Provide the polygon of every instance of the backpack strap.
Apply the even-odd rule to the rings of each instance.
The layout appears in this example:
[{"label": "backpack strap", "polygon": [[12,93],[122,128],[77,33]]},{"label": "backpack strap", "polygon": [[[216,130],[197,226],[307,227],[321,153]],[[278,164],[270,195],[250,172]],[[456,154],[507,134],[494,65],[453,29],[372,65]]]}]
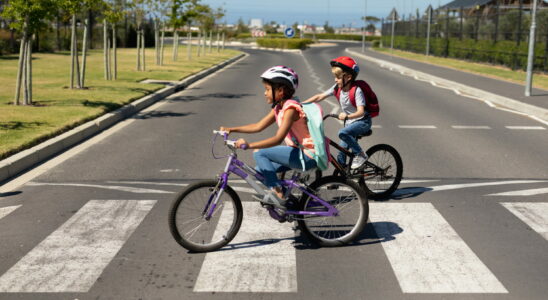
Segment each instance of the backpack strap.
[{"label": "backpack strap", "polygon": [[[356,101],[355,96],[357,85],[354,80],[351,84],[351,86],[349,92],[349,96],[351,105],[356,108]],[[335,86],[334,91],[334,95],[339,103],[340,105],[340,97],[341,89],[337,86]]]}]

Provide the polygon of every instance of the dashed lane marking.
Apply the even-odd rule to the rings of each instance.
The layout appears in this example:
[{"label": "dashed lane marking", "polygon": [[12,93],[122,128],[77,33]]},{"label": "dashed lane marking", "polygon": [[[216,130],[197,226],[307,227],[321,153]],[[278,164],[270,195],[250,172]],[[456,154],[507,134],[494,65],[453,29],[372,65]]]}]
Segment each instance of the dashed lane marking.
[{"label": "dashed lane marking", "polygon": [[491,127],[487,126],[469,126],[457,125],[453,125],[452,128],[457,129],[491,129]]},{"label": "dashed lane marking", "polygon": [[530,202],[528,203],[521,202],[517,203],[501,203],[502,205],[524,222],[528,225],[547,240],[548,240],[548,203]]},{"label": "dashed lane marking", "polygon": [[406,129],[436,129],[437,127],[433,125],[398,125],[399,128]]},{"label": "dashed lane marking", "polygon": [[541,126],[505,126],[506,128],[514,130],[545,130],[547,129]]},{"label": "dashed lane marking", "polygon": [[388,204],[370,203],[371,209],[369,215],[378,237],[388,242],[381,243],[390,262],[403,293],[509,293],[506,289],[460,237],[451,226],[430,203],[408,203]]},{"label": "dashed lane marking", "polygon": [[104,269],[110,262],[155,204],[157,200],[91,200],[65,223],[45,239],[0,277],[0,292],[88,292]]},{"label": "dashed lane marking", "polygon": [[426,187],[412,188],[405,188],[399,189],[392,194],[394,196],[398,196],[416,193],[420,193],[436,191],[452,190],[457,189],[476,187],[491,186],[496,185],[519,184],[540,183],[544,183],[548,181],[544,180],[513,180],[509,181],[505,181],[487,182],[475,183],[457,184],[443,185]]}]

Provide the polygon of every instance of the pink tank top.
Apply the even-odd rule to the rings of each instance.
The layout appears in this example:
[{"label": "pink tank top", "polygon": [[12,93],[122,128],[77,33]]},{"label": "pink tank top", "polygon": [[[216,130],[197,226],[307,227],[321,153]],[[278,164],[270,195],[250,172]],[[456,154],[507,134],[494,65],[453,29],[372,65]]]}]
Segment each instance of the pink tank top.
[{"label": "pink tank top", "polygon": [[294,137],[304,148],[308,150],[303,152],[309,157],[313,158],[308,152],[314,152],[314,144],[309,132],[306,119],[305,114],[300,104],[295,100],[286,100],[281,108],[277,105],[274,109],[274,112],[277,124],[280,126],[282,125],[285,112],[290,108],[294,108],[298,113],[299,119],[293,123],[291,128],[284,140],[287,145],[294,147],[299,147],[293,141]]}]

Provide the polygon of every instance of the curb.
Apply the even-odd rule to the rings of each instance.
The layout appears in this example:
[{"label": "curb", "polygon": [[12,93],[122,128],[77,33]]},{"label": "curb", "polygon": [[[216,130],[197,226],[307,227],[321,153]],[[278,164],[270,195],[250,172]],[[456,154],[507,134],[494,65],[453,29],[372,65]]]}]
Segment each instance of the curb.
[{"label": "curb", "polygon": [[239,60],[248,55],[244,53],[213,66],[208,69],[201,71],[173,84],[132,102],[114,111],[101,116],[91,121],[87,122],[60,135],[47,140],[31,148],[18,153],[0,161],[0,183],[18,175],[36,165],[49,159],[75,145],[108,128],[117,123],[131,116],[156,102],[184,89],[191,84]]},{"label": "curb", "polygon": [[287,49],[277,48],[273,48],[261,47],[253,46],[249,48],[251,49],[258,50],[263,50],[281,52],[297,53],[301,54],[302,52],[302,50],[298,49]]},{"label": "curb", "polygon": [[522,113],[534,116],[544,121],[548,122],[548,109],[543,108],[522,102],[506,97],[495,94],[476,88],[421,72],[387,61],[371,57],[361,53],[350,50],[347,47],[346,52],[372,62],[377,63],[380,67],[389,69],[400,73],[407,76],[413,77],[417,80],[426,81],[436,86],[448,89],[453,90],[456,94],[485,101],[515,110]]}]

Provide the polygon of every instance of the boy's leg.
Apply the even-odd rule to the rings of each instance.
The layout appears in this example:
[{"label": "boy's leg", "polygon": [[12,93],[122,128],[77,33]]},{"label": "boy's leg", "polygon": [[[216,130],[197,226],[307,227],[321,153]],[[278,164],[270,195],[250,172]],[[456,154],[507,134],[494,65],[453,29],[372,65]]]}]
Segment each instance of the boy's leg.
[{"label": "boy's leg", "polygon": [[356,136],[363,134],[370,130],[371,126],[371,120],[369,117],[368,119],[360,120],[352,123],[345,127],[339,131],[339,138],[346,143],[353,153],[358,154],[363,152],[362,148],[361,148],[356,139]]}]

